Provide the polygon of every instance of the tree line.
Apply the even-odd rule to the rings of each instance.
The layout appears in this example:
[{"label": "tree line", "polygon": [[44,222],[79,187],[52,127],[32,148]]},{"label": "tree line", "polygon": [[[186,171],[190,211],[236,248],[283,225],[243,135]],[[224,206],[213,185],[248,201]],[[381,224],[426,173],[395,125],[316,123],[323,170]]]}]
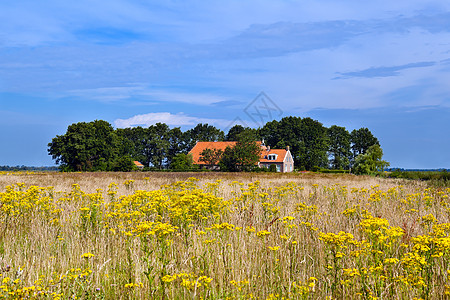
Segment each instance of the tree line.
[{"label": "tree line", "polygon": [[[311,119],[291,116],[269,122],[259,128],[250,128],[237,125],[230,128],[227,133],[209,124],[198,124],[194,128],[184,131],[178,127],[172,128],[161,122],[146,128],[140,127],[122,128],[114,129],[112,125],[102,120],[75,123],[69,126],[65,134],[56,136],[48,145],[48,152],[62,171],[130,171],[133,167],[133,161],[139,161],[147,168],[164,169],[189,167],[186,154],[195,146],[197,141],[237,141],[243,136],[252,139],[262,141],[272,148],[285,148],[289,146],[297,169],[304,170],[312,170],[316,168],[323,168],[347,170],[358,165],[357,157],[366,162],[372,159],[380,160],[380,149],[378,139],[366,128],[356,129],[350,132],[344,127],[334,125],[328,128],[318,121]],[[372,145],[372,151],[367,152]]]},{"label": "tree line", "polygon": [[34,166],[30,166],[20,165],[14,166],[2,165],[4,166],[0,166],[0,171],[45,171],[58,171],[58,167],[52,166],[38,166],[40,167]]}]

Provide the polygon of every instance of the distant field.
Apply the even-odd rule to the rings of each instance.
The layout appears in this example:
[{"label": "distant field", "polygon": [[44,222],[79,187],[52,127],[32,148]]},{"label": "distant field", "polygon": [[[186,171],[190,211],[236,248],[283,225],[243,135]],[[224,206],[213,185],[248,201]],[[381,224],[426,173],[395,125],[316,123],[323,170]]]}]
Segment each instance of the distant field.
[{"label": "distant field", "polygon": [[450,293],[450,189],[412,180],[390,179],[342,174],[313,174],[148,173],[19,173],[1,172],[0,177],[0,263],[1,275],[0,298],[59,299],[311,299],[441,299]]},{"label": "distant field", "polygon": [[446,185],[450,185],[450,174],[447,170],[443,171],[407,171],[395,170],[397,171],[390,172],[389,175],[390,178],[400,178],[405,179],[420,180],[431,181],[434,183],[438,183]]}]

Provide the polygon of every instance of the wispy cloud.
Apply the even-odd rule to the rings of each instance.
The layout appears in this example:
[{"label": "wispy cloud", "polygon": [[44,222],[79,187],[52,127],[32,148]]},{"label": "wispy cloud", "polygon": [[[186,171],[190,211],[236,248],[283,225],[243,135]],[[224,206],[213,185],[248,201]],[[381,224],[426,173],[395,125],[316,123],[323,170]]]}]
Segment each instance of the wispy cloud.
[{"label": "wispy cloud", "polygon": [[146,90],[142,87],[138,86],[123,86],[121,87],[101,87],[90,89],[83,89],[71,90],[67,92],[67,96],[71,97],[75,97],[83,99],[94,100],[106,103],[109,103],[128,99],[134,96],[142,94]]},{"label": "wispy cloud", "polygon": [[137,101],[137,99],[148,104],[160,104],[165,102],[172,103],[184,103],[200,105],[213,105],[226,106],[235,105],[240,102],[231,101],[224,97],[206,92],[192,92],[173,91],[169,88],[165,89],[149,87],[142,85],[132,85],[130,86],[108,87],[102,87],[90,89],[81,89],[68,91],[66,96],[98,101],[106,103],[129,100],[131,102]]},{"label": "wispy cloud", "polygon": [[396,76],[400,75],[400,71],[413,68],[419,68],[430,67],[436,65],[436,62],[419,62],[415,63],[411,63],[403,65],[386,67],[374,67],[367,69],[353,72],[337,73],[343,76],[340,76],[333,79],[345,79],[355,77],[374,78],[381,77],[385,77]]},{"label": "wispy cloud", "polygon": [[351,19],[345,20],[334,20],[304,23],[294,22],[280,22],[268,24],[253,24],[239,34],[216,44],[207,45],[201,45],[204,52],[207,48],[215,57],[228,58],[269,57],[280,56],[296,52],[301,52],[322,49],[336,48],[357,37],[393,33],[405,34],[414,29],[419,28],[431,33],[450,32],[450,12],[431,15],[420,14],[410,17],[400,17],[382,19],[362,20]]},{"label": "wispy cloud", "polygon": [[147,127],[153,125],[159,122],[164,123],[170,126],[194,126],[199,123],[206,123],[217,126],[221,127],[225,127],[229,125],[231,121],[230,120],[218,119],[200,118],[187,115],[183,113],[174,114],[167,112],[161,112],[157,113],[152,113],[136,115],[130,118],[126,119],[118,119],[113,122],[116,127],[123,128],[136,126],[140,126]]},{"label": "wispy cloud", "polygon": [[86,29],[76,30],[74,33],[75,37],[81,41],[91,43],[107,45],[121,44],[125,44],[133,41],[147,39],[146,35],[135,30],[131,30],[127,29],[110,27],[91,27]]},{"label": "wispy cloud", "polygon": [[243,102],[238,101],[234,100],[223,100],[225,101],[221,101],[212,103],[212,105],[219,107],[226,107],[237,106],[241,106],[241,107],[246,104]]}]

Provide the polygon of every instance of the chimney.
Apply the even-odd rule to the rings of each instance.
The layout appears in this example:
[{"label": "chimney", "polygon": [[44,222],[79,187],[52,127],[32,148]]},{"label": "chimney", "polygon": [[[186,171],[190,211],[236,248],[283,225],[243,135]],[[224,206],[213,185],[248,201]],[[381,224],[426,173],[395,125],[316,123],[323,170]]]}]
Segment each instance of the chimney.
[{"label": "chimney", "polygon": [[267,146],[267,152],[270,152],[270,146]]},{"label": "chimney", "polygon": [[288,146],[286,146],[286,150],[289,151],[290,147]]}]

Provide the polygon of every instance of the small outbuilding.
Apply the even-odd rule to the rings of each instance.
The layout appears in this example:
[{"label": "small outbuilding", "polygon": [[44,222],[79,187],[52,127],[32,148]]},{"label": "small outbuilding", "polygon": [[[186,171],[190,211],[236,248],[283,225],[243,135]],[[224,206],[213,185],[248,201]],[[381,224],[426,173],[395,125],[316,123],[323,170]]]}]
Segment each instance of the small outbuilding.
[{"label": "small outbuilding", "polygon": [[139,169],[143,169],[144,167],[144,165],[138,161],[133,161],[134,165]]}]

